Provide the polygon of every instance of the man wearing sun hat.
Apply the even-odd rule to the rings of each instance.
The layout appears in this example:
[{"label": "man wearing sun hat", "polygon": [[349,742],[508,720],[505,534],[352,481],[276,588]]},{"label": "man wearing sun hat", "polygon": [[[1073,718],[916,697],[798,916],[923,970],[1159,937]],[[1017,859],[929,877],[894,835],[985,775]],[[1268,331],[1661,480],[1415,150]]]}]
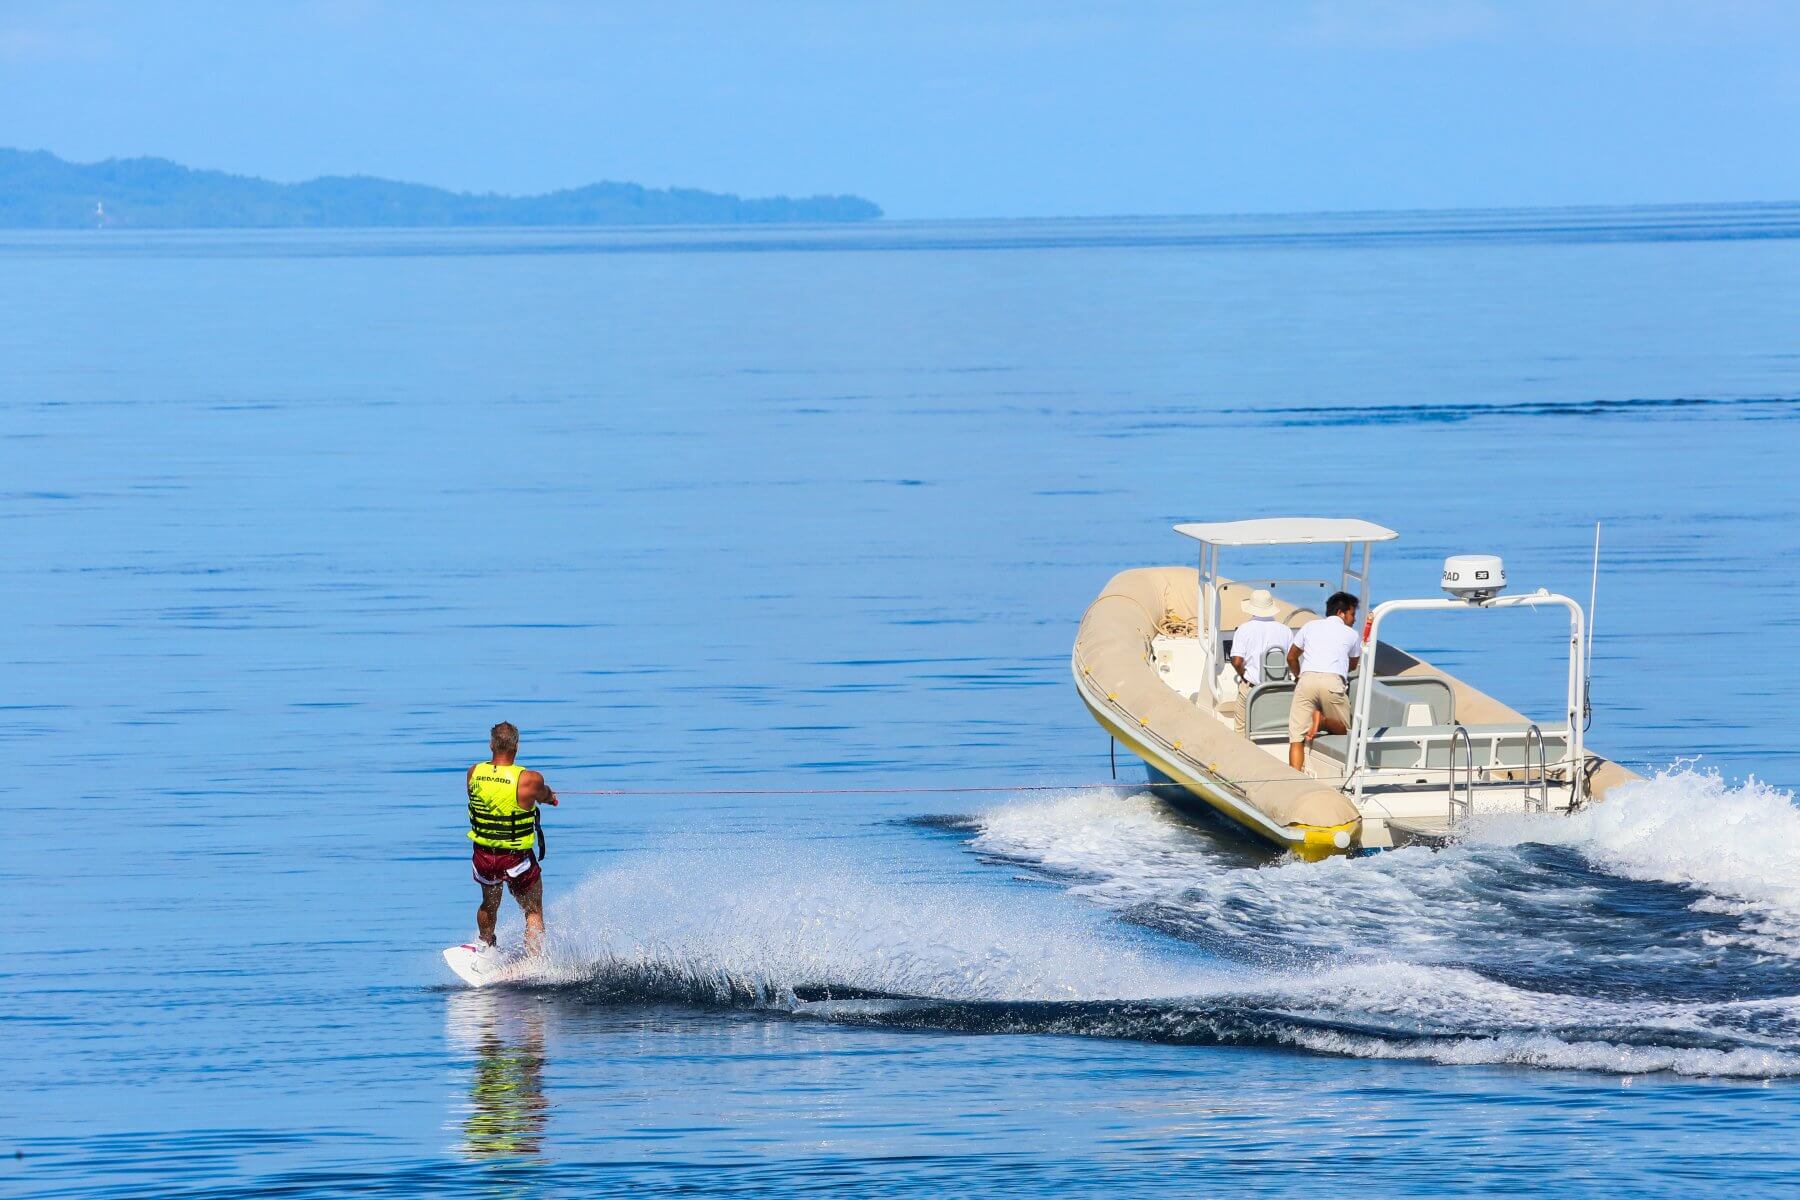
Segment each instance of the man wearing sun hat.
[{"label": "man wearing sun hat", "polygon": [[1241,608],[1247,618],[1234,633],[1229,659],[1239,679],[1237,727],[1240,733],[1246,730],[1248,700],[1251,690],[1263,681],[1263,662],[1266,652],[1272,647],[1286,653],[1293,640],[1293,632],[1276,619],[1279,606],[1268,589],[1256,589]]}]

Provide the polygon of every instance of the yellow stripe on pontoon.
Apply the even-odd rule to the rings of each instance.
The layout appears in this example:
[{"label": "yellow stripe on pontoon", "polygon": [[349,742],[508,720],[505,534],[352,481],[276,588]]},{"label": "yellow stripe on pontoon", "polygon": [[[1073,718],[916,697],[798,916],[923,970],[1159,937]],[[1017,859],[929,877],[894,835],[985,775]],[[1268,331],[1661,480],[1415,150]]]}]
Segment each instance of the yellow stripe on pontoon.
[{"label": "yellow stripe on pontoon", "polygon": [[[1318,861],[1336,854],[1347,853],[1348,846],[1337,845],[1338,834],[1344,834],[1348,843],[1353,844],[1360,821],[1325,827],[1301,825],[1275,826],[1284,834],[1279,840],[1271,835],[1272,820],[1266,826],[1246,817],[1232,805],[1221,802],[1210,793],[1213,787],[1225,788],[1224,782],[1209,783],[1192,774],[1165,771],[1178,785],[1223,815],[1264,840],[1295,853],[1304,861]],[[1102,726],[1135,754],[1147,761],[1154,751],[1128,733],[1106,713],[1098,709],[1077,689],[1089,711]]]}]

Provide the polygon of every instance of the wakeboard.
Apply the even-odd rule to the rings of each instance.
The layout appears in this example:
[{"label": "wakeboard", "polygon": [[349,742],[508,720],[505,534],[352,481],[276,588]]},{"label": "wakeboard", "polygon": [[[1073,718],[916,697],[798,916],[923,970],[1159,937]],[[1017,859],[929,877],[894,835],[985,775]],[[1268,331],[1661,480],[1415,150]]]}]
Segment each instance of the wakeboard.
[{"label": "wakeboard", "polygon": [[446,948],[441,953],[446,964],[464,983],[477,988],[518,978],[524,971],[527,957],[521,953],[504,951],[475,942]]}]

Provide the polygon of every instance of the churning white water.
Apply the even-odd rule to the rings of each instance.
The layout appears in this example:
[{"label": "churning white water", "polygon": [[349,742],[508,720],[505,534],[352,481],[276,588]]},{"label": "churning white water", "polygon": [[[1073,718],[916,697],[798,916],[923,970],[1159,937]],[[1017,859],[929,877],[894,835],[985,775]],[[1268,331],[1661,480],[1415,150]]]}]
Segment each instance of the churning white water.
[{"label": "churning white water", "polygon": [[755,843],[662,851],[594,874],[552,909],[553,949],[538,982],[590,988],[619,997],[772,1008],[804,1016],[876,1025],[1275,1045],[1334,1054],[1642,1072],[1767,1076],[1800,1074],[1800,976],[1789,961],[1800,942],[1800,894],[1789,883],[1800,818],[1783,792],[1682,769],[1624,788],[1606,803],[1574,816],[1489,821],[1468,843],[1439,852],[1415,849],[1314,864],[1264,859],[1192,827],[1147,795],[1104,789],[998,807],[968,822],[968,847],[984,860],[1055,886],[1017,887],[1002,869],[989,882],[903,879],[820,849]]}]

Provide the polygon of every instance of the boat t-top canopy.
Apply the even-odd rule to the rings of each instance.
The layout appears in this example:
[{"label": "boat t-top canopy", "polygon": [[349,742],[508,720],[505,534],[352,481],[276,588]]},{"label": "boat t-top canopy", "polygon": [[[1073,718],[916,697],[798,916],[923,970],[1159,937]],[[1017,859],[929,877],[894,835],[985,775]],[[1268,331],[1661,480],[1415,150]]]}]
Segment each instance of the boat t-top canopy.
[{"label": "boat t-top canopy", "polygon": [[1298,544],[1374,543],[1398,538],[1397,532],[1364,520],[1349,518],[1273,517],[1224,522],[1186,523],[1174,525],[1175,532],[1212,546],[1256,546]]},{"label": "boat t-top canopy", "polygon": [[[1219,561],[1221,548],[1290,545],[1339,545],[1343,546],[1339,589],[1349,591],[1354,587],[1367,612],[1372,605],[1369,590],[1372,544],[1397,539],[1397,532],[1365,520],[1351,518],[1275,517],[1223,522],[1185,523],[1174,526],[1176,532],[1200,542],[1198,576],[1198,631],[1206,679],[1216,701],[1236,686],[1225,665],[1222,622],[1222,589],[1228,585],[1219,575]],[[1240,587],[1307,584],[1328,587],[1328,580],[1269,579],[1231,581]],[[1361,545],[1360,569],[1353,563],[1353,550]]]}]

